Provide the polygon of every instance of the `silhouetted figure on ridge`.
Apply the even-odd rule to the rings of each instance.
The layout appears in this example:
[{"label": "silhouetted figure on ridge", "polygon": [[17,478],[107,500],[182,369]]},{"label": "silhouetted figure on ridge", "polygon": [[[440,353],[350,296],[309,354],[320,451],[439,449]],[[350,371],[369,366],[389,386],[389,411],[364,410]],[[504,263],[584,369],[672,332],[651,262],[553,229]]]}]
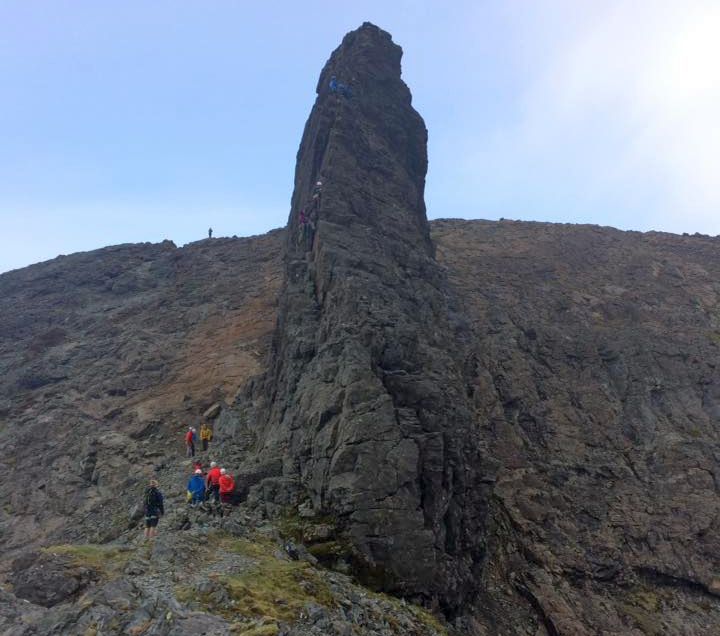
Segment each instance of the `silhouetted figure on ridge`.
[{"label": "silhouetted figure on ridge", "polygon": [[208,238],[212,239],[212,232],[213,232],[212,228],[209,228],[208,231]]}]

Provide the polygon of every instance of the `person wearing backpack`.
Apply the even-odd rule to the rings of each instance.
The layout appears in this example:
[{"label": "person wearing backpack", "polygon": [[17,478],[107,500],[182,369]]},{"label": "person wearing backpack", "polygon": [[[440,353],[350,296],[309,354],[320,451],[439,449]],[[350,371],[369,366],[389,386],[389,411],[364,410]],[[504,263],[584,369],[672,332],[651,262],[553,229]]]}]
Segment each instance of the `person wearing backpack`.
[{"label": "person wearing backpack", "polygon": [[226,503],[230,504],[233,503],[233,494],[235,487],[235,483],[233,477],[227,473],[226,468],[220,469],[219,488],[220,499],[221,503]]},{"label": "person wearing backpack", "polygon": [[164,501],[163,496],[158,487],[158,482],[152,478],[149,483],[149,487],[145,490],[144,499],[145,527],[144,535],[146,539],[154,538],[157,534],[157,527],[160,517],[164,515]]}]

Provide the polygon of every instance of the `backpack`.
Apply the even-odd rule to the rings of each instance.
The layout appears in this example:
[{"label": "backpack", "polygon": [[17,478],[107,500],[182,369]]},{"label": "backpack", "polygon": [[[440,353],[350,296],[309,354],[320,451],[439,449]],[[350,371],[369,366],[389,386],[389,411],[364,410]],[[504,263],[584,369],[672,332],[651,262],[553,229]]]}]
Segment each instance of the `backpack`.
[{"label": "backpack", "polygon": [[144,510],[146,514],[150,511],[157,508],[157,491],[155,487],[149,487],[145,493],[143,505],[144,505]]}]

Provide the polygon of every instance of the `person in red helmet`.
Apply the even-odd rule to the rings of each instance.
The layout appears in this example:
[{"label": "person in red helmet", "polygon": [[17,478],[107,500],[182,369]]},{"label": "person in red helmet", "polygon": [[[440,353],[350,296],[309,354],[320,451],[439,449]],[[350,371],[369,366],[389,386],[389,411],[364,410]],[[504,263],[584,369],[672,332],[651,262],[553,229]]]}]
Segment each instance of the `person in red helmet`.
[{"label": "person in red helmet", "polygon": [[222,468],[220,471],[219,486],[220,499],[221,503],[232,503],[233,499],[233,495],[235,488],[235,483],[233,477],[227,473],[226,469]]},{"label": "person in red helmet", "polygon": [[220,494],[219,483],[221,475],[221,470],[213,460],[210,465],[210,469],[208,472],[206,479],[206,486],[207,498],[208,500],[212,499],[217,502],[220,498]]}]

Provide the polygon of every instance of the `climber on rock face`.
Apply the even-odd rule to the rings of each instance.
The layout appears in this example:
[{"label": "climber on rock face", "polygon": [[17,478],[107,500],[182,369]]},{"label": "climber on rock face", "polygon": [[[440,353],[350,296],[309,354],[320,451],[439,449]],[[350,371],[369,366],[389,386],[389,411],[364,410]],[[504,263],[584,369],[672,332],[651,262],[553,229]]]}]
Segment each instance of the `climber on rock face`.
[{"label": "climber on rock face", "polygon": [[149,481],[149,487],[145,490],[144,501],[145,527],[144,538],[154,538],[157,534],[157,526],[159,521],[159,517],[164,515],[164,502],[162,494],[158,488],[158,483],[155,479]]},{"label": "climber on rock face", "polygon": [[213,460],[210,465],[211,467],[207,475],[206,481],[207,495],[207,499],[212,499],[217,502],[220,498],[220,488],[219,483],[221,475],[221,470]]},{"label": "climber on rock face", "polygon": [[[318,180],[313,188],[312,195],[312,204],[310,210],[310,215],[314,214],[319,209],[322,197],[323,187],[322,181]],[[308,220],[312,220],[311,216]]]},{"label": "climber on rock face", "polygon": [[222,468],[220,471],[219,486],[220,499],[221,503],[232,503],[235,484],[233,477],[227,473],[226,469]]},{"label": "climber on rock face", "polygon": [[200,432],[200,436],[202,444],[202,451],[208,451],[208,445],[212,438],[212,430],[204,421],[201,427]]},{"label": "climber on rock face", "polygon": [[306,236],[308,219],[304,208],[299,211],[299,230],[297,240],[298,245],[306,245]]},{"label": "climber on rock face", "polygon": [[195,445],[193,429],[192,427],[189,427],[187,432],[185,436],[185,440],[187,451],[187,457],[195,457]]},{"label": "climber on rock face", "polygon": [[335,93],[342,95],[348,99],[351,95],[351,90],[349,86],[345,84],[338,82],[336,76],[332,76],[330,80],[329,85],[330,92]]},{"label": "climber on rock face", "polygon": [[193,506],[197,506],[204,501],[205,493],[205,482],[203,478],[201,469],[196,469],[193,474],[188,483],[187,489],[191,494],[190,504]]}]

